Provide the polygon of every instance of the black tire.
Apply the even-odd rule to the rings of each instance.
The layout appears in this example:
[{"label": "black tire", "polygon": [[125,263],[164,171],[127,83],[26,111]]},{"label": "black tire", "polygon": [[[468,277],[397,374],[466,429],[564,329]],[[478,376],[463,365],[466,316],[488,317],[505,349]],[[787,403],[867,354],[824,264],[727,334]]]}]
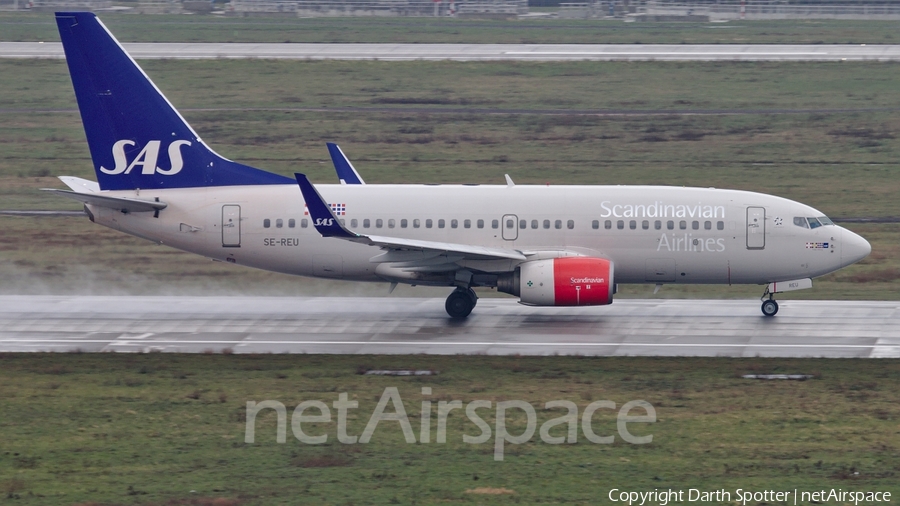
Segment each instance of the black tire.
[{"label": "black tire", "polygon": [[456,319],[463,319],[468,317],[475,305],[473,298],[467,291],[461,290],[456,290],[448,296],[445,305],[445,309],[450,317]]},{"label": "black tire", "polygon": [[472,302],[473,308],[477,304],[478,298],[476,294],[473,289],[469,288],[466,291],[470,298]]},{"label": "black tire", "polygon": [[764,315],[770,317],[776,315],[778,311],[778,303],[774,300],[767,300],[762,303],[761,310]]}]

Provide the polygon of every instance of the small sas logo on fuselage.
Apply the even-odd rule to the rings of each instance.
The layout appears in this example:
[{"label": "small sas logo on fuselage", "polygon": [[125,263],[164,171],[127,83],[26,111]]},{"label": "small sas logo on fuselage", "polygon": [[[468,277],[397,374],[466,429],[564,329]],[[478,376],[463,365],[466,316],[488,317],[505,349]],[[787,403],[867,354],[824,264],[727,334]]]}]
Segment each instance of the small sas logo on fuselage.
[{"label": "small sas logo on fuselage", "polygon": [[162,140],[152,140],[147,143],[134,159],[129,162],[128,157],[125,151],[126,146],[135,146],[136,142],[129,140],[119,140],[112,147],[112,153],[115,164],[113,170],[101,166],[100,171],[108,175],[130,174],[134,168],[141,166],[141,175],[148,175],[159,174],[168,176],[175,175],[183,169],[183,160],[181,152],[181,146],[190,146],[192,142],[185,140],[175,140],[168,145],[167,152],[170,163],[170,167],[166,169],[157,166]]}]

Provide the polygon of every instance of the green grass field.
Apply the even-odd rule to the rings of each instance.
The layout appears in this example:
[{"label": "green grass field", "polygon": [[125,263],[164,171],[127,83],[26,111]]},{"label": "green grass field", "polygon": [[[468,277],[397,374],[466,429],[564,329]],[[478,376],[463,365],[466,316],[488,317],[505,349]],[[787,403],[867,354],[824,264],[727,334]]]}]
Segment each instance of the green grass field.
[{"label": "green grass field", "polygon": [[[900,492],[898,438],[900,361],[884,360],[863,363],[853,360],[467,357],[316,356],[9,354],[0,356],[0,427],[0,500],[5,504],[90,505],[413,504],[608,504],[608,490],[688,489],[801,490],[840,489]],[[542,409],[548,400],[572,400],[581,412],[592,401],[609,400],[619,406],[640,398],[655,406],[657,423],[628,425],[635,436],[654,436],[650,444],[632,445],[616,434],[615,411],[600,409],[591,424],[596,435],[615,435],[614,444],[590,444],[579,430],[577,444],[549,445],[537,435],[523,445],[506,444],[504,461],[495,463],[493,443],[463,444],[462,435],[478,436],[479,429],[458,409],[447,418],[447,443],[436,444],[437,401],[522,400],[537,408],[538,426],[566,411]],[[348,417],[348,435],[360,435],[386,387],[397,387],[415,434],[420,436],[421,400],[431,400],[431,444],[406,444],[398,422],[382,421],[368,444],[343,445],[336,441],[336,423],[303,425],[307,434],[329,434],[328,443],[310,446],[294,438],[288,426],[286,443],[276,444],[276,418],[272,409],[259,413],[254,444],[244,443],[247,401],[279,400],[290,413],[300,401],[321,400],[330,406],[343,391],[360,404]],[[362,376],[359,372],[372,368],[440,370],[434,377],[402,378]],[[804,382],[745,380],[740,374],[805,373],[816,377]],[[510,434],[519,435],[526,429],[524,411],[509,410],[506,423]],[[494,430],[494,408],[477,412]],[[551,430],[551,436],[565,435],[565,426]],[[421,387],[432,387],[432,396],[422,396]]]},{"label": "green grass field", "polygon": [[[218,61],[144,61],[147,71],[204,138],[224,156],[283,174],[303,170],[317,182],[336,181],[324,143],[337,141],[369,182],[501,183],[506,172],[519,184],[661,184],[737,188],[779,195],[813,205],[832,217],[900,217],[900,183],[895,164],[900,155],[897,78],[899,65],[879,63],[463,63]],[[5,229],[0,260],[3,293],[89,292],[146,293],[161,289],[182,293],[217,291],[280,294],[340,293],[385,294],[385,287],[314,281],[222,266],[92,226],[85,219],[0,217]],[[39,187],[61,187],[51,176],[72,175],[94,179],[84,136],[63,61],[0,61],[0,208],[78,210],[78,204],[38,192]],[[873,242],[873,255],[862,263],[819,280],[813,290],[787,295],[800,298],[896,299],[900,293],[900,229],[896,224],[851,225]],[[759,287],[671,287],[661,291],[659,297],[755,297]],[[673,111],[662,115],[596,115],[596,110]],[[625,287],[619,296],[649,297],[653,287]],[[441,291],[409,289],[403,295],[441,295]],[[676,113],[694,110],[721,110],[725,114],[699,115]],[[741,113],[801,109],[804,113]],[[140,263],[122,260],[138,256]]]},{"label": "green grass field", "polygon": [[[411,18],[299,18],[283,16],[243,18],[208,16],[162,15],[145,16],[130,14],[101,13],[100,18],[122,42],[295,42],[318,43],[334,42],[411,43],[658,43],[762,44],[767,43],[838,44],[893,44],[900,40],[896,21],[791,20],[785,21],[734,21],[726,23],[626,23],[618,21],[554,19],[502,20]],[[0,37],[7,41],[59,41],[52,13],[40,13],[0,13]]]}]

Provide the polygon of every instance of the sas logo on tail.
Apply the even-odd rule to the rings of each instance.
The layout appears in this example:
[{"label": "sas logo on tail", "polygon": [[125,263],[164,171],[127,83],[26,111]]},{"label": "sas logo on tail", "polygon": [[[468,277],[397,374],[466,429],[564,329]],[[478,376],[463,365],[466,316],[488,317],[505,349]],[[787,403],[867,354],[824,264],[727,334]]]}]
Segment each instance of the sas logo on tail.
[{"label": "sas logo on tail", "polygon": [[150,140],[135,158],[129,162],[125,150],[125,146],[135,146],[136,142],[129,140],[119,140],[112,147],[112,153],[115,164],[114,169],[108,169],[102,166],[100,168],[101,172],[111,175],[130,174],[134,168],[140,166],[142,175],[148,175],[159,174],[168,176],[175,175],[183,169],[183,160],[181,152],[181,146],[190,146],[191,142],[184,140],[175,140],[168,145],[167,152],[171,165],[167,170],[157,166],[161,144],[160,140]]},{"label": "sas logo on tail", "polygon": [[317,218],[315,221],[314,226],[318,227],[321,226],[325,226],[330,227],[334,225],[334,219],[330,218],[325,219],[321,218]]}]

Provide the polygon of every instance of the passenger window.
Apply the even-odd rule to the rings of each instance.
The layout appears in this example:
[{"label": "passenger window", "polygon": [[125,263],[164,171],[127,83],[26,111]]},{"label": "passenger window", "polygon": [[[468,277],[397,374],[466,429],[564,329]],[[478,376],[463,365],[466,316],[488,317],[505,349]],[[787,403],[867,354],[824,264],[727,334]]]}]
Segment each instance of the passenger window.
[{"label": "passenger window", "polygon": [[471,228],[471,221],[470,219],[466,219],[463,223],[464,224],[464,228]]},{"label": "passenger window", "polygon": [[339,219],[340,222],[342,226],[346,226],[346,220],[344,219]]},{"label": "passenger window", "polygon": [[556,229],[561,229],[562,227],[562,221],[560,220],[555,220],[555,221],[554,225]]},{"label": "passenger window", "polygon": [[370,219],[364,219],[363,222],[363,227],[366,228],[370,228]]},{"label": "passenger window", "polygon": [[508,229],[512,229],[515,227],[515,223],[513,219],[507,219],[506,222],[506,228]]},{"label": "passenger window", "polygon": [[276,223],[275,224],[276,228],[283,228],[283,219],[276,219]]},{"label": "passenger window", "polygon": [[649,220],[643,220],[642,223],[642,229],[647,230],[649,229],[649,224],[650,226]]},{"label": "passenger window", "polygon": [[519,228],[522,229],[526,229],[527,227],[527,221],[523,219],[519,221]]},{"label": "passenger window", "polygon": [[438,228],[445,228],[445,220],[443,219],[439,219],[438,222]]},{"label": "passenger window", "polygon": [[611,229],[612,227],[612,221],[610,220],[605,220],[605,221],[604,225],[605,229]]},{"label": "passenger window", "polygon": [[712,225],[711,221],[705,221],[704,224],[704,229],[706,230],[710,230],[712,229]]},{"label": "passenger window", "polygon": [[599,229],[599,224],[600,226],[599,220],[593,220],[592,223],[592,229]]},{"label": "passenger window", "polygon": [[271,223],[270,219],[264,219],[263,222],[263,227],[266,228],[270,228],[271,224]]},{"label": "passenger window", "polygon": [[478,219],[477,222],[477,228],[482,229],[484,228],[484,223],[485,223],[483,219]]},{"label": "passenger window", "polygon": [[667,229],[670,230],[674,230],[674,221],[670,220],[668,220],[667,223]]},{"label": "passenger window", "polygon": [[662,222],[660,220],[656,220],[654,223],[654,228],[657,230],[661,230],[662,226]]},{"label": "passenger window", "polygon": [[637,224],[636,220],[630,220],[629,224],[629,228],[633,230],[634,230],[637,228]]},{"label": "passenger window", "polygon": [[722,221],[717,221],[717,230],[724,230],[724,222]]},{"label": "passenger window", "polygon": [[617,228],[621,230],[622,229],[624,229],[624,220],[618,220],[617,223]]},{"label": "passenger window", "polygon": [[686,230],[687,228],[687,223],[685,220],[681,220],[679,223],[679,228],[682,230]]},{"label": "passenger window", "polygon": [[388,227],[391,228],[395,228],[396,223],[395,220],[396,219],[389,219],[388,222]]},{"label": "passenger window", "polygon": [[692,229],[695,230],[699,230],[699,221],[692,221]]},{"label": "passenger window", "polygon": [[575,224],[574,220],[568,220],[567,223],[567,228],[571,230],[572,229],[574,229],[575,225]]},{"label": "passenger window", "polygon": [[433,220],[431,219],[426,219],[425,225],[426,223],[426,228],[432,228],[433,226]]},{"label": "passenger window", "polygon": [[452,219],[451,222],[451,228],[458,228],[458,220],[456,219]]},{"label": "passenger window", "polygon": [[543,228],[546,229],[550,229],[551,224],[550,220],[545,220],[547,219],[543,220]]},{"label": "passenger window", "polygon": [[376,228],[382,228],[383,226],[383,219],[376,219],[376,220],[375,224]]},{"label": "passenger window", "polygon": [[308,226],[308,220],[304,218],[305,219],[301,219],[301,228],[307,228]]},{"label": "passenger window", "polygon": [[351,219],[351,227],[353,228],[357,228],[358,226],[358,220],[356,219]]},{"label": "passenger window", "polygon": [[288,227],[291,228],[295,228],[296,224],[296,220],[292,218],[288,220]]},{"label": "passenger window", "polygon": [[406,219],[401,219],[400,222],[400,227],[403,228],[407,228],[408,226],[408,220]]},{"label": "passenger window", "polygon": [[499,227],[499,220],[494,219],[493,221],[492,219],[492,229],[498,229]]},{"label": "passenger window", "polygon": [[413,222],[413,228],[420,228],[420,219],[414,219]]}]

